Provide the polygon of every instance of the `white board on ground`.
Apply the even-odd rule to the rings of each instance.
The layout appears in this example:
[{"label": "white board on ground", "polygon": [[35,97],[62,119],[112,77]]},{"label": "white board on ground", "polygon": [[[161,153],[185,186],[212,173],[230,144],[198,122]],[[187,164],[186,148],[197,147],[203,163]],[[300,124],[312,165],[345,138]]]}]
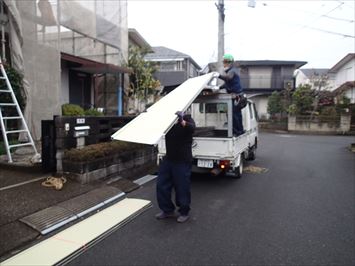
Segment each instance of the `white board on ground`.
[{"label": "white board on ground", "polygon": [[189,79],[182,84],[149,108],[134,119],[122,128],[112,135],[113,139],[118,140],[152,145],[157,144],[162,136],[170,129],[177,119],[176,112],[179,111],[185,111],[200,93],[218,73],[214,72],[205,75]]},{"label": "white board on ground", "polygon": [[54,265],[71,255],[79,250],[85,249],[87,244],[93,241],[111,229],[138,213],[143,209],[149,206],[151,202],[146,200],[136,199],[129,199],[127,198],[82,221],[35,245],[8,259],[2,262],[1,265]]}]

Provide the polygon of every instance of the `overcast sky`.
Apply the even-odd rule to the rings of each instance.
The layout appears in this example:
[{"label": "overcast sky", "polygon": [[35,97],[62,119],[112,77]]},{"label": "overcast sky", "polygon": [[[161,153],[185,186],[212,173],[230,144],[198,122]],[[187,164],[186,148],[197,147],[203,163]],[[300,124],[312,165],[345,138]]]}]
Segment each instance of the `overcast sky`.
[{"label": "overcast sky", "polygon": [[[256,8],[249,8],[247,0],[239,0],[229,1],[225,0],[225,52],[233,55],[236,60],[295,60],[309,62],[302,68],[331,68],[347,54],[355,52],[355,0],[319,0],[315,1],[309,0],[287,1],[289,0],[269,1],[256,0]],[[179,1],[166,0],[150,1],[128,0],[128,27],[136,29],[151,46],[164,46],[188,54],[202,67],[209,63],[217,60],[217,43],[218,13],[215,4],[219,0]]]}]

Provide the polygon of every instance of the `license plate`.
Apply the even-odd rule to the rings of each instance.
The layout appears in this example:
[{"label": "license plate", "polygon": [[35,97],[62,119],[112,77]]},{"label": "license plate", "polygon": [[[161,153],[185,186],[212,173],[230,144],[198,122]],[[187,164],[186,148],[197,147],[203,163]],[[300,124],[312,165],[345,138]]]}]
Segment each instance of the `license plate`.
[{"label": "license plate", "polygon": [[213,168],[213,160],[208,160],[198,159],[197,164],[198,167],[205,168]]}]

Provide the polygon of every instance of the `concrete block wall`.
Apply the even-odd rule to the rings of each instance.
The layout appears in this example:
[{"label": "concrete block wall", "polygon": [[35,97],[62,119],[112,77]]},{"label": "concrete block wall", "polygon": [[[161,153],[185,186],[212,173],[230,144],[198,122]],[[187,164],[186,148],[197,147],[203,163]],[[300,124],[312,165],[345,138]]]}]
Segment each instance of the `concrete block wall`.
[{"label": "concrete block wall", "polygon": [[326,133],[336,134],[344,134],[350,131],[351,119],[351,115],[341,115],[339,121],[328,122],[324,122],[316,120],[303,119],[299,119],[295,116],[288,116],[288,131],[295,132],[304,132],[317,133],[321,133],[328,134]]},{"label": "concrete block wall", "polygon": [[78,143],[78,139],[74,137],[75,127],[78,126],[88,125],[90,128],[88,134],[85,138],[85,145],[95,144],[97,143],[110,141],[112,134],[132,120],[136,116],[124,116],[116,117],[118,116],[90,117],[78,117],[54,116],[55,132],[55,139],[56,155],[57,165],[56,163],[57,172],[62,172],[63,170],[62,162],[64,153],[64,149],[65,150],[77,147]]}]

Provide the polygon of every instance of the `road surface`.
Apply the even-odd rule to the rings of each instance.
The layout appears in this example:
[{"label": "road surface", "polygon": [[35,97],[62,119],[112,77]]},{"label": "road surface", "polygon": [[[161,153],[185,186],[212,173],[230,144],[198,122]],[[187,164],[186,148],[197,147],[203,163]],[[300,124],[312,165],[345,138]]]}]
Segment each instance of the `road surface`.
[{"label": "road surface", "polygon": [[354,137],[286,135],[265,133],[260,135],[260,142],[256,160],[251,165],[268,168],[268,172],[260,174],[252,173],[244,174],[242,179],[236,180],[224,177],[192,176],[192,208],[190,221],[184,224],[178,224],[175,220],[157,221],[153,216],[159,211],[156,203],[154,181],[147,184],[142,188],[128,195],[130,197],[148,199],[153,202],[153,207],[88,250],[71,262],[70,265],[169,265],[173,264],[198,265],[355,265],[355,233],[354,229],[355,213],[354,197],[355,193],[355,155],[347,149]]}]

